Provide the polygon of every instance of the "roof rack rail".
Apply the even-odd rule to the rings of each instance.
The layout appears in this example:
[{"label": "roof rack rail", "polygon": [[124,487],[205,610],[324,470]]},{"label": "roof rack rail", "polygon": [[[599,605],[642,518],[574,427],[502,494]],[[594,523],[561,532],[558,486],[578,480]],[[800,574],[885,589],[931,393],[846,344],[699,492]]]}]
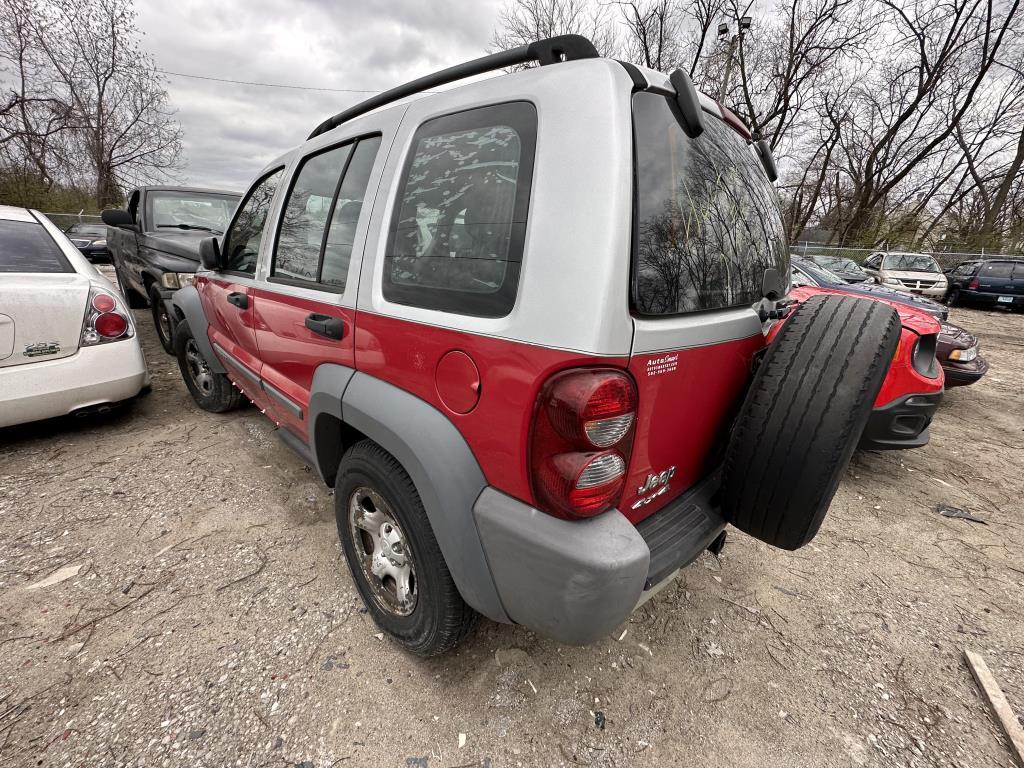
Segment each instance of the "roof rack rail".
[{"label": "roof rack rail", "polygon": [[376,95],[337,114],[318,125],[308,138],[312,139],[338,126],[347,121],[405,97],[439,86],[477,75],[524,63],[535,62],[544,65],[573,60],[599,57],[599,53],[589,39],[579,35],[563,35],[536,41],[513,49],[495,53],[436,72]]}]

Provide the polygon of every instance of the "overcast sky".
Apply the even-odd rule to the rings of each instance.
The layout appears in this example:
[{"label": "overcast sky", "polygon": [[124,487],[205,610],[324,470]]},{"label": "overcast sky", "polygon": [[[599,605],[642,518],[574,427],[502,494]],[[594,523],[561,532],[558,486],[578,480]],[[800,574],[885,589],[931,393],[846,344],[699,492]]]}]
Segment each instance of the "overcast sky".
[{"label": "overcast sky", "polygon": [[[427,73],[480,55],[487,50],[501,0],[222,0],[137,0],[138,25],[144,36],[142,42],[162,70],[211,77],[327,88],[382,90]],[[301,91],[189,79],[167,75],[167,90],[184,132],[184,184],[243,190],[260,169],[275,156],[301,143],[318,122],[371,94]]]}]

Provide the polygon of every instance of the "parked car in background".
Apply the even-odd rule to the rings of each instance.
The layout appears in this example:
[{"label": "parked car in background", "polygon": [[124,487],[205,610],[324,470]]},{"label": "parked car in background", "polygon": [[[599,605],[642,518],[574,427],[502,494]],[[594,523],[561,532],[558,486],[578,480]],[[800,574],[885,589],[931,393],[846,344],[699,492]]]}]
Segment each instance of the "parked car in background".
[{"label": "parked car in background", "polygon": [[988,259],[965,262],[946,272],[949,281],[948,302],[950,306],[956,306],[960,304],[986,307],[1001,306],[1010,309],[1024,309],[1024,260]]},{"label": "parked car in background", "polygon": [[948,320],[949,310],[945,305],[926,297],[899,291],[883,285],[867,283],[849,284],[840,276],[812,261],[794,256],[791,260],[791,278],[793,286],[808,285],[835,290],[845,294],[870,297],[908,306],[926,312],[941,322]]},{"label": "parked car in background", "polygon": [[868,273],[876,277],[879,283],[899,291],[927,296],[931,298],[941,299],[945,298],[947,287],[947,279],[936,260],[929,254],[901,252],[875,252],[862,265]]},{"label": "parked car in background", "polygon": [[113,209],[102,211],[102,218],[109,227],[107,240],[120,290],[133,308],[150,307],[160,343],[169,354],[173,354],[170,300],[175,290],[190,283],[199,264],[198,247],[203,238],[223,233],[240,197],[237,193],[229,191],[167,186],[147,186],[134,190],[129,196],[127,210]]},{"label": "parked car in background", "polygon": [[[942,326],[931,315],[905,303],[892,301],[880,295],[853,294],[861,301],[875,301],[889,305],[897,310],[901,325],[900,342],[891,361],[881,388],[874,401],[872,411],[858,443],[860,449],[873,450],[909,449],[924,446],[929,440],[929,426],[942,397],[944,386],[944,373],[936,358],[937,339]],[[795,301],[804,302],[816,296],[851,293],[846,285],[840,288],[819,288],[808,284],[792,287],[789,296]]]},{"label": "parked car in background", "polygon": [[793,286],[813,286],[834,292],[880,299],[895,305],[901,305],[925,312],[941,323],[941,331],[937,337],[936,358],[945,373],[946,386],[956,386],[974,383],[987,372],[988,364],[978,353],[978,343],[976,337],[966,330],[948,322],[948,309],[944,305],[927,298],[899,292],[879,285],[848,285],[828,270],[807,261],[793,257],[791,262]]},{"label": "parked car in background", "polygon": [[99,263],[107,263],[110,259],[110,254],[107,245],[107,227],[101,223],[75,223],[64,232],[70,240],[90,262]]},{"label": "parked car in background", "polygon": [[57,416],[104,411],[149,389],[149,374],[128,308],[113,287],[47,218],[35,211],[0,205],[0,428]]},{"label": "parked car in background", "polygon": [[974,383],[984,376],[989,367],[987,361],[980,355],[979,342],[976,336],[965,329],[948,322],[944,322],[939,336],[936,356],[945,373],[946,386],[951,387],[969,385]]},{"label": "parked car in background", "polygon": [[[814,538],[871,412],[901,338],[900,318],[889,305],[834,295],[811,296],[794,309],[785,304],[789,258],[770,151],[730,112],[697,91],[683,70],[667,74],[599,57],[590,41],[571,34],[486,56],[373,97],[323,122],[301,146],[265,166],[250,187],[223,236],[202,241],[203,272],[175,295],[177,363],[196,404],[210,412],[228,411],[250,397],[334,491],[337,530],[355,583],[373,620],[398,643],[421,655],[445,652],[467,635],[477,613],[577,645],[601,639],[705,549],[720,549],[727,522],[779,548],[796,549]],[[534,61],[541,65],[431,93],[423,90]]]},{"label": "parked car in background", "polygon": [[877,281],[873,276],[868,274],[861,266],[851,259],[842,257],[826,255],[812,255],[808,257],[816,264],[832,272],[846,282],[852,284],[873,284]]}]

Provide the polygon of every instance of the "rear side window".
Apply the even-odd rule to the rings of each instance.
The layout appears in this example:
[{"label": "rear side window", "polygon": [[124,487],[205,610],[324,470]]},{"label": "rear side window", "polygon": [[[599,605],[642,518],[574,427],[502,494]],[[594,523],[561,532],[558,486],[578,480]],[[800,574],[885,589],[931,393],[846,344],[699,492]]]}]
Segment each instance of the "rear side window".
[{"label": "rear side window", "polygon": [[[982,265],[978,278],[1002,279],[1007,280],[1012,278],[1014,265],[1010,262],[990,262]],[[1024,271],[1019,275],[1024,278]]]},{"label": "rear side window", "polygon": [[789,255],[776,193],[754,153],[739,135],[718,118],[705,119],[706,131],[695,140],[684,135],[675,104],[665,96],[644,92],[634,95],[633,106],[636,165],[636,218],[633,281],[633,310],[646,315],[667,315],[753,304],[761,298],[764,269],[775,268],[783,276],[789,273]]},{"label": "rear side window", "polygon": [[5,220],[0,220],[0,272],[9,273],[70,273],[74,271],[69,262],[53,239],[40,223]]},{"label": "rear side window", "polygon": [[523,253],[534,162],[537,119],[535,107],[527,102],[513,102],[466,111],[430,120],[417,129],[403,172],[385,259],[383,282],[383,296],[391,302],[487,318],[507,315],[515,301]]},{"label": "rear side window", "polygon": [[281,219],[271,276],[273,281],[344,292],[354,241],[355,231],[362,208],[370,174],[380,143],[380,136],[362,139],[329,149],[305,159],[296,174]]}]

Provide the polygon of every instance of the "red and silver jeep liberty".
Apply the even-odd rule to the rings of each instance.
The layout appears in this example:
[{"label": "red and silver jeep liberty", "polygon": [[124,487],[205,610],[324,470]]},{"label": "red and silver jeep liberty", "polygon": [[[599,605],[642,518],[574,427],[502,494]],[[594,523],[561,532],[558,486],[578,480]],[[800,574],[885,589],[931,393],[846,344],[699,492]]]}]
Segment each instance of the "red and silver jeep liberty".
[{"label": "red and silver jeep liberty", "polygon": [[[682,71],[666,74],[598,57],[589,40],[567,35],[478,59],[381,94],[326,121],[298,148],[267,166],[245,194],[224,237],[202,242],[204,272],[174,296],[176,352],[186,384],[202,409],[221,413],[249,398],[280,426],[280,434],[334,488],[338,531],[356,585],[378,626],[412,652],[427,655],[450,650],[480,616],[526,626],[565,643],[584,644],[612,631],[632,610],[704,550],[719,551],[727,523],[780,548],[796,549],[814,537],[866,423],[901,334],[897,314],[885,303],[825,295],[790,304],[787,245],[774,188],[775,162],[736,117],[696,89]],[[426,89],[524,63],[542,65],[429,95]]]}]

